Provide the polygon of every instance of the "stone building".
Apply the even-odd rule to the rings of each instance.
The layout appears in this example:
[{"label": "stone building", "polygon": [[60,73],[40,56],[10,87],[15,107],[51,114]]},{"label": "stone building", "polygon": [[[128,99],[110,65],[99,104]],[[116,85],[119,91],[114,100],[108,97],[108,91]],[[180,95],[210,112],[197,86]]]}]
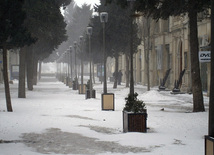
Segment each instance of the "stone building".
[{"label": "stone building", "polygon": [[[140,29],[139,34],[142,38],[142,42],[138,49],[137,53],[134,56],[134,78],[135,82],[144,85],[148,85],[147,78],[147,71],[149,67],[149,74],[150,86],[160,86],[160,80],[164,78],[165,74],[168,69],[171,69],[165,86],[169,89],[173,89],[175,80],[178,80],[180,74],[185,68],[185,71],[182,80],[181,90],[185,92],[191,92],[191,63],[190,59],[189,28],[189,23],[188,16],[187,15],[183,16],[171,17],[167,20],[162,20],[156,21],[142,17],[137,20]],[[205,50],[210,51],[209,46],[210,42],[211,26],[210,19],[204,11],[198,15],[198,28],[199,50]],[[203,91],[209,95],[210,67],[210,62],[200,62],[201,74],[201,78],[203,87]],[[125,65],[127,64],[124,54],[120,59],[120,63],[119,68],[125,73],[126,68]],[[125,77],[122,78],[125,80]]]}]

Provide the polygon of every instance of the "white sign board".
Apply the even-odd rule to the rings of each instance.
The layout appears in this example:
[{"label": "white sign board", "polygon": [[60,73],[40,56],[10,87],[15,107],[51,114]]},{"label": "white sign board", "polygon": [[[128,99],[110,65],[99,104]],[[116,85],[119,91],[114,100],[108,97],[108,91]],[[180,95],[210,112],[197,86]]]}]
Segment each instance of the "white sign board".
[{"label": "white sign board", "polygon": [[19,65],[13,65],[12,68],[12,72],[19,72]]},{"label": "white sign board", "polygon": [[202,62],[210,62],[211,60],[211,52],[209,51],[199,51],[199,61]]}]

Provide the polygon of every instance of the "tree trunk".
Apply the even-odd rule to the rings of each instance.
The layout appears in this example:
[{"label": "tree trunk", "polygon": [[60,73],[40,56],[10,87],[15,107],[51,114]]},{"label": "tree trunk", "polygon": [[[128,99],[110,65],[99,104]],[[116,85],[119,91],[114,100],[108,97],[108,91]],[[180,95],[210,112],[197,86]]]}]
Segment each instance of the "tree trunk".
[{"label": "tree trunk", "polygon": [[146,70],[147,82],[147,91],[150,91],[150,79],[149,66],[149,49],[144,48],[145,54]]},{"label": "tree trunk", "polygon": [[[214,56],[211,54],[211,75],[210,92],[209,109],[209,123],[208,132],[209,136],[214,137]],[[211,43],[213,43],[214,41],[214,28],[213,30],[214,24],[214,0],[211,0]],[[214,53],[214,44],[211,44],[211,53],[212,53]]]},{"label": "tree trunk", "polygon": [[94,66],[94,62],[92,60],[92,69],[93,81],[94,85],[95,83],[95,79]]},{"label": "tree trunk", "polygon": [[[134,98],[134,82],[133,69],[134,71],[133,64],[133,53],[134,53],[133,49],[134,51],[133,46],[133,21],[132,17],[130,17],[131,19],[131,25],[130,30],[131,28],[130,37],[130,96],[133,100]],[[134,15],[134,10],[133,13]]]},{"label": "tree trunk", "polygon": [[129,73],[130,73],[129,68],[130,70],[129,63],[129,58],[127,53],[126,56],[126,73],[125,71],[126,77],[126,87],[129,87],[129,81],[130,83],[129,76],[130,78]]},{"label": "tree trunk", "polygon": [[6,102],[7,110],[8,112],[12,112],[13,111],[12,108],[11,100],[10,91],[9,85],[8,72],[7,56],[7,49],[4,45],[3,50],[3,72],[4,80],[5,92]]},{"label": "tree trunk", "polygon": [[33,89],[33,55],[32,46],[27,52],[27,84],[28,90],[32,91]]},{"label": "tree trunk", "polygon": [[[38,79],[41,80],[41,75],[42,63],[43,62],[39,61],[39,72]],[[58,65],[57,67],[57,79],[58,77]]]},{"label": "tree trunk", "polygon": [[18,94],[18,98],[26,98],[25,84],[25,80],[26,66],[25,68],[26,64],[26,48],[24,47],[25,48],[21,48],[19,55],[20,62],[19,65],[19,81]]},{"label": "tree trunk", "polygon": [[146,67],[145,70],[146,68],[147,84],[147,91],[150,91],[150,74],[149,69],[150,71],[149,64],[150,66],[149,62],[149,58],[150,42],[150,21],[148,17],[145,17],[144,20],[144,34],[143,38],[144,48],[144,57],[145,55],[144,59],[146,63]]},{"label": "tree trunk", "polygon": [[149,58],[150,46],[150,22],[149,18],[146,18],[147,27],[148,35],[147,43],[146,58],[146,62],[147,66],[146,64],[147,69],[146,67],[147,71],[147,91],[150,91],[150,71],[149,64],[150,66],[149,62]]},{"label": "tree trunk", "polygon": [[115,58],[115,71],[113,76],[114,78],[114,84],[113,88],[117,88],[118,78],[118,70],[119,64],[118,63],[119,59],[119,55],[116,55]]},{"label": "tree trunk", "polygon": [[37,83],[37,79],[38,73],[37,75],[38,65],[38,60],[34,58],[33,63],[33,85],[36,85]]},{"label": "tree trunk", "polygon": [[[189,16],[190,34],[190,43],[191,61],[191,66],[192,82],[193,100],[193,112],[198,112],[205,111],[204,106],[203,100],[202,87],[200,75],[199,60],[198,54],[199,50],[198,45],[198,39],[197,20],[197,13],[195,9],[194,8],[190,8],[189,12]],[[195,0],[190,0],[190,6],[192,6],[194,7]]]}]

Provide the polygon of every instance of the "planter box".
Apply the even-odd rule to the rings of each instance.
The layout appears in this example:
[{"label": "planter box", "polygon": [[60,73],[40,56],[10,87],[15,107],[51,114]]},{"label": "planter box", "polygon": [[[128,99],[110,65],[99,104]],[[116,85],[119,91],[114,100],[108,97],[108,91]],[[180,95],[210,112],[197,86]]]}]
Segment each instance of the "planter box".
[{"label": "planter box", "polygon": [[106,94],[102,94],[102,110],[113,110],[114,112],[114,94],[112,93],[108,93]]},{"label": "planter box", "polygon": [[[81,83],[79,86],[79,94],[85,94],[86,92],[86,85],[84,84],[82,85]],[[82,90],[82,88],[83,88],[83,89]]]},{"label": "planter box", "polygon": [[69,79],[70,81],[69,77],[66,77],[66,86],[69,86]]},{"label": "planter box", "polygon": [[74,81],[72,82],[73,90],[78,90],[78,82]]},{"label": "planter box", "polygon": [[66,78],[65,76],[63,82],[65,85],[67,81],[66,82]]},{"label": "planter box", "polygon": [[123,132],[147,132],[147,112],[137,113],[130,112],[124,111],[123,112]]},{"label": "planter box", "polygon": [[205,137],[205,155],[214,155],[214,137],[206,136]]},{"label": "planter box", "polygon": [[[86,92],[85,96],[86,94],[86,99],[90,99],[90,89],[89,91],[87,88]],[[96,98],[96,91],[94,90],[92,90],[92,98]]]},{"label": "planter box", "polygon": [[73,82],[69,81],[69,88],[72,88],[72,83]]}]

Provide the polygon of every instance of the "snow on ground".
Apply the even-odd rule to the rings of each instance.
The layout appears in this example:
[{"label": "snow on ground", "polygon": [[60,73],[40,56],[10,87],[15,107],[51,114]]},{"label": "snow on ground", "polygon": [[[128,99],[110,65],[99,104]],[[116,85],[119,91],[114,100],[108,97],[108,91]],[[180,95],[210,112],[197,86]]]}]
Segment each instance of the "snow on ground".
[{"label": "snow on ground", "polygon": [[204,154],[204,135],[206,135],[208,130],[208,98],[204,96],[206,112],[192,113],[192,95],[187,94],[171,95],[169,91],[158,91],[156,87],[147,93],[146,87],[139,85],[135,85],[135,90],[139,95],[139,99],[141,99],[146,103],[148,115],[147,123],[148,129],[148,133],[138,133],[136,132],[122,133],[122,112],[125,102],[125,97],[129,94],[129,89],[123,84],[116,89],[113,89],[113,83],[108,83],[108,92],[113,92],[115,95],[115,111],[101,111],[101,101],[102,85],[98,82],[94,86],[96,93],[96,99],[85,99],[85,95],[78,94],[78,92],[67,87],[62,82],[57,82],[54,78],[48,79],[44,78],[35,86],[33,91],[26,91],[27,98],[23,99],[17,98],[18,94],[17,92],[18,82],[16,81],[10,85],[13,110],[15,112],[6,112],[6,106],[3,85],[0,85],[0,155],[31,155],[54,154],[60,155],[67,154],[96,154],[103,155],[114,154],[118,155],[125,154],[164,155],[199,155]]}]

